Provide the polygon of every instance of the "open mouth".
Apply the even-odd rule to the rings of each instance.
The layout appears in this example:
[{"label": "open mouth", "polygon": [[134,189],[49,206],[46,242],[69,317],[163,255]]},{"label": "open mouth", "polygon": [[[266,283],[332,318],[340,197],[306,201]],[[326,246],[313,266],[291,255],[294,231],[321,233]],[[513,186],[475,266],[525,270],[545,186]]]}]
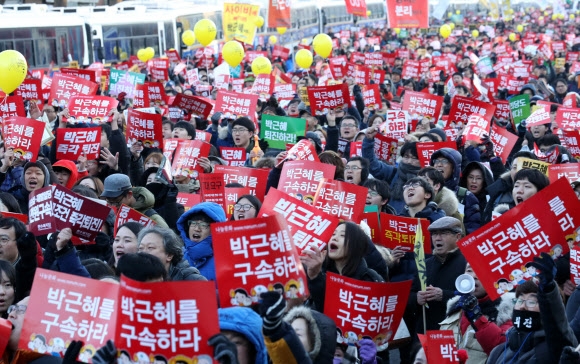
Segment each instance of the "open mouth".
[{"label": "open mouth", "polygon": [[33,180],[31,180],[29,181],[29,185],[31,188],[35,188],[38,184],[38,182]]},{"label": "open mouth", "polygon": [[115,251],[116,256],[119,258],[124,255],[124,250],[119,250]]},{"label": "open mouth", "polygon": [[473,191],[477,189],[479,187],[475,185],[471,185],[470,184],[469,189]]},{"label": "open mouth", "polygon": [[352,175],[347,175],[346,174],[345,179],[348,182],[352,182],[354,180],[354,176]]},{"label": "open mouth", "polygon": [[434,243],[435,250],[436,249],[441,249],[443,246],[443,244],[441,243]]},{"label": "open mouth", "polygon": [[370,205],[373,203],[369,200],[366,200],[366,205]]},{"label": "open mouth", "polygon": [[334,243],[330,243],[328,247],[330,253],[331,252],[336,252],[338,250],[338,246]]},{"label": "open mouth", "polygon": [[238,220],[240,220],[245,219],[245,215],[244,213],[240,213],[236,216],[238,216]]},{"label": "open mouth", "polygon": [[234,140],[236,144],[240,144],[240,138],[234,138]]},{"label": "open mouth", "polygon": [[517,198],[516,196],[516,201],[518,204],[523,202],[524,201],[523,197],[519,196]]},{"label": "open mouth", "polygon": [[192,240],[198,240],[202,237],[200,236],[202,235],[198,234],[195,233],[191,235]]},{"label": "open mouth", "polygon": [[410,198],[414,196],[415,195],[414,191],[410,191],[407,193],[407,197]]}]

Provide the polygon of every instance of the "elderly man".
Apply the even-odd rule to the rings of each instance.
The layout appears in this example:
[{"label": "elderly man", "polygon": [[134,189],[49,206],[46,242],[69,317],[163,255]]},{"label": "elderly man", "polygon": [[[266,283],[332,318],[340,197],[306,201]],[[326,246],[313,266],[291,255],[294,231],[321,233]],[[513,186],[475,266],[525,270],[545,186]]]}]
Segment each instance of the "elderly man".
[{"label": "elderly man", "polygon": [[435,221],[428,228],[431,235],[433,250],[433,255],[426,260],[426,290],[422,290],[417,275],[414,280],[410,299],[411,304],[416,303],[416,328],[418,333],[424,333],[423,320],[423,304],[425,307],[427,330],[438,330],[440,322],[446,318],[446,304],[448,300],[455,296],[455,279],[466,271],[466,260],[458,248],[457,243],[462,236],[462,224],[458,219],[446,216]]}]

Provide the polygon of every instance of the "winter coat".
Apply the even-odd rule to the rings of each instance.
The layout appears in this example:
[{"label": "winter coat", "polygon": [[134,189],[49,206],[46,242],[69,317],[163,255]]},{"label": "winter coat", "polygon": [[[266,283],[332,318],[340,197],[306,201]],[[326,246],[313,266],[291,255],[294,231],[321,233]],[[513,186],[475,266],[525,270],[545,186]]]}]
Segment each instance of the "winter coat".
[{"label": "winter coat", "polygon": [[155,196],[148,190],[144,187],[133,187],[132,189],[133,195],[136,201],[131,207],[141,213],[147,216],[155,222],[159,227],[168,228],[168,226],[164,219],[153,209],[155,202]]},{"label": "winter coat", "polygon": [[[30,193],[25,187],[25,174],[22,172],[21,177],[20,184],[16,185],[7,192],[11,193],[15,197],[18,203],[23,214],[28,214],[28,209],[29,197]],[[34,165],[42,169],[44,176],[43,187],[48,187],[51,183],[51,178],[50,173],[48,169],[45,164],[39,161],[34,163]],[[29,162],[24,165],[24,171],[27,166],[30,162]]]},{"label": "winter coat", "polygon": [[[91,278],[90,274],[82,264],[77,254],[75,247],[70,243],[65,247],[58,251],[54,250],[54,255],[55,259],[49,267],[52,270],[88,278]],[[47,250],[52,248],[50,246]]]},{"label": "winter coat", "polygon": [[479,305],[484,315],[474,322],[477,329],[476,332],[461,309],[456,305],[461,296],[456,296],[447,302],[447,316],[444,321],[440,323],[442,330],[453,330],[457,345],[459,349],[466,349],[468,353],[468,359],[467,364],[485,364],[488,356],[495,347],[505,341],[505,334],[508,329],[513,326],[511,320],[514,305],[513,300],[516,297],[514,293],[509,292],[502,295],[499,299],[492,301],[487,296],[479,300]]},{"label": "winter coat", "polygon": [[413,216],[411,216],[408,208],[406,205],[400,216],[408,217],[421,218],[429,219],[430,224],[437,220],[441,218],[446,216],[444,211],[438,207],[438,206],[435,202],[431,201],[426,205],[424,209],[418,212]]},{"label": "winter coat", "polygon": [[[481,218],[478,199],[470,192],[466,190],[464,194],[458,192],[460,191],[459,182],[461,171],[462,156],[459,152],[451,148],[441,148],[431,155],[431,165],[433,166],[436,159],[443,157],[451,161],[453,168],[453,173],[451,177],[445,181],[445,186],[456,194],[459,202],[463,207],[463,221],[466,233],[469,234],[478,229],[481,225]],[[460,213],[462,212],[460,207]]]},{"label": "winter coat", "polygon": [[540,311],[540,315],[543,328],[529,333],[516,330],[514,326],[506,334],[507,341],[503,344],[498,345],[491,353],[487,362],[491,364],[502,363],[553,363],[558,361],[565,346],[571,346],[576,347],[578,342],[566,318],[564,305],[559,290],[555,287],[549,292],[538,292],[538,299]]},{"label": "winter coat", "polygon": [[207,279],[200,274],[199,270],[195,268],[190,266],[186,259],[184,259],[176,265],[171,264],[168,271],[169,281],[207,281]]},{"label": "winter coat", "polygon": [[[447,301],[455,296],[455,281],[458,276],[465,273],[466,261],[460,250],[458,248],[448,253],[444,260],[434,255],[426,259],[426,285],[436,287],[442,289],[443,293],[443,297],[441,301],[428,301],[428,309],[425,305],[426,321],[427,330],[438,330],[440,322],[444,320],[446,316],[446,305]],[[423,307],[417,304],[417,292],[421,290],[421,286],[418,276],[415,276],[411,292],[409,298],[409,303],[414,306],[416,315],[416,330],[420,333],[424,333],[423,326]]]},{"label": "winter coat", "polygon": [[475,169],[479,169],[482,173],[484,179],[482,189],[478,194],[474,194],[479,202],[479,206],[481,214],[481,225],[485,224],[484,220],[483,222],[484,213],[488,200],[488,195],[485,189],[492,184],[493,184],[494,180],[492,173],[487,167],[480,162],[471,162],[463,169],[459,184],[462,187],[468,189],[468,184],[467,177],[471,171]]},{"label": "winter coat", "polygon": [[[55,167],[59,167],[64,168],[70,172],[70,176],[65,187],[68,189],[72,189],[72,188],[79,178],[79,173],[75,163],[69,160],[60,160],[53,164],[53,168]],[[83,175],[87,175],[86,171]]]},{"label": "winter coat", "polygon": [[183,205],[177,203],[177,195],[179,191],[175,185],[170,185],[170,186],[160,183],[150,183],[144,187],[151,192],[155,197],[155,202],[153,207],[157,213],[165,221],[169,228],[177,232],[177,220],[185,211]]},{"label": "winter coat", "polygon": [[268,355],[262,332],[262,318],[250,308],[240,307],[230,307],[228,308],[219,308],[218,310],[220,330],[226,330],[233,331],[242,335],[252,344],[256,352],[256,359],[255,364],[268,364]]},{"label": "winter coat", "polygon": [[[440,209],[444,211],[446,216],[450,216],[455,218],[462,222],[463,222],[463,216],[459,212],[458,207],[459,203],[456,195],[452,191],[445,187],[441,187],[443,188],[435,195],[434,201]],[[462,224],[463,234],[465,234],[465,228]]]},{"label": "winter coat", "polygon": [[483,222],[487,223],[491,221],[493,211],[496,206],[500,204],[507,204],[511,208],[515,206],[515,203],[512,196],[513,182],[511,178],[510,172],[506,172],[496,181],[486,188],[487,193],[490,197],[483,214]]},{"label": "winter coat", "polygon": [[566,314],[571,327],[578,341],[580,341],[580,286],[577,286],[573,293],[569,298],[566,305]]},{"label": "winter coat", "polygon": [[222,207],[215,203],[211,202],[203,202],[194,206],[180,217],[177,222],[177,228],[185,245],[185,251],[184,258],[189,262],[190,266],[197,268],[206,279],[215,281],[215,266],[213,253],[212,238],[211,234],[205,239],[197,243],[192,242],[189,237],[189,229],[188,225],[189,217],[195,213],[199,212],[203,212],[216,222],[226,222],[226,216]]}]

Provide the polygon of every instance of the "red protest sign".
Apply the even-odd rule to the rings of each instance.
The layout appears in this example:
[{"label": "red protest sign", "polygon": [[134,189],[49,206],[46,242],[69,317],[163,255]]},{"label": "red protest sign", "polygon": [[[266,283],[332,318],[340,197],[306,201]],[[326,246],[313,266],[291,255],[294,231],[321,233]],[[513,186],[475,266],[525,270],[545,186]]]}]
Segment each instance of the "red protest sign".
[{"label": "red protest sign", "polygon": [[364,211],[368,189],[354,184],[323,178],[320,182],[314,200],[314,206],[327,213],[345,220],[352,221],[358,223]]},{"label": "red protest sign", "polygon": [[53,355],[64,355],[68,343],[73,340],[82,340],[84,344],[78,359],[83,362],[89,362],[96,349],[104,346],[109,339],[115,340],[117,309],[119,285],[114,283],[100,281],[45,269],[37,268],[34,279],[18,347],[23,349],[45,353],[48,347]]},{"label": "red protest sign", "polygon": [[406,79],[411,78],[417,78],[420,76],[419,63],[418,61],[411,60],[407,60],[404,64],[401,75],[401,77]]},{"label": "red protest sign", "polygon": [[312,112],[316,115],[326,114],[329,110],[348,106],[350,100],[350,96],[347,83],[334,85],[322,86],[307,87],[308,98]]},{"label": "red protest sign", "polygon": [[352,157],[357,156],[362,157],[362,141],[359,141],[355,142],[351,142],[350,145],[350,157]]},{"label": "red protest sign", "polygon": [[509,105],[509,101],[505,100],[495,100],[494,104],[496,107],[494,115],[497,119],[510,120],[511,120],[511,110]]},{"label": "red protest sign", "polygon": [[455,126],[454,124],[462,123],[462,125],[467,124],[469,117],[473,114],[477,114],[489,122],[493,116],[495,111],[495,107],[494,105],[470,98],[459,96],[454,96],[449,116],[448,126]]},{"label": "red protest sign", "polygon": [[131,145],[137,142],[143,142],[144,147],[153,148],[159,148],[163,143],[162,120],[162,115],[155,113],[150,113],[134,110],[136,109],[129,109],[127,116],[127,130],[126,134],[127,138],[127,143]]},{"label": "red protest sign", "polygon": [[562,104],[565,107],[571,108],[575,108],[579,105],[576,105],[576,95],[572,94],[569,94],[564,97]]},{"label": "red protest sign", "polygon": [[426,345],[425,354],[428,362],[451,364],[454,363],[460,363],[459,359],[457,355],[457,351],[454,332],[451,330],[428,330],[426,333]]},{"label": "red protest sign", "polygon": [[443,142],[420,142],[416,143],[417,152],[418,156],[420,162],[423,167],[429,166],[430,162],[431,155],[436,151],[442,148],[449,148],[457,150],[457,146],[455,142],[451,141],[445,141]]},{"label": "red protest sign", "polygon": [[269,171],[270,170],[245,167],[215,165],[215,172],[223,172],[225,184],[232,183],[239,183],[246,187],[250,187],[251,193],[257,197],[260,201],[264,200],[265,193]]},{"label": "red protest sign", "polygon": [[313,245],[317,246],[321,251],[325,248],[339,222],[338,218],[328,214],[314,207],[310,204],[294,198],[285,193],[273,188],[271,188],[265,198],[259,214],[260,217],[274,215],[277,213],[281,214],[286,220],[294,243],[299,253]]},{"label": "red protest sign", "polygon": [[381,244],[389,249],[393,249],[400,246],[405,251],[412,251],[415,243],[417,224],[418,220],[420,221],[423,235],[424,249],[426,254],[431,254],[431,240],[428,228],[430,222],[426,219],[420,219],[408,217],[390,215],[385,213],[380,213],[381,225]]},{"label": "red protest sign", "polygon": [[365,0],[345,0],[347,13],[359,16],[366,17],[367,17],[367,8]]},{"label": "red protest sign", "polygon": [[60,71],[63,74],[79,77],[92,82],[98,83],[102,82],[100,78],[103,70],[89,69],[67,68],[61,68]]},{"label": "red protest sign", "polygon": [[289,3],[272,0],[268,0],[268,26],[273,28],[274,27],[291,27],[291,18],[290,5]]},{"label": "red protest sign", "polygon": [[247,159],[246,152],[245,148],[231,147],[219,147],[221,158],[225,160],[229,166],[239,166],[243,167]]},{"label": "red protest sign", "polygon": [[386,162],[393,165],[395,161],[396,157],[398,144],[398,140],[394,138],[387,137],[380,134],[376,134],[374,144],[374,151],[377,158]]},{"label": "red protest sign", "polygon": [[215,101],[214,112],[220,112],[224,113],[224,117],[233,118],[244,116],[246,116],[255,121],[256,120],[255,111],[258,99],[258,95],[238,93],[219,90]]},{"label": "red protest sign", "polygon": [[118,350],[125,351],[137,361],[157,355],[163,356],[165,361],[178,363],[185,357],[193,362],[211,362],[213,355],[213,348],[207,344],[208,339],[219,332],[218,314],[216,296],[206,294],[215,290],[215,283],[207,281],[145,282],[134,281],[123,276],[119,287],[119,297],[116,309],[117,315],[116,339],[115,344]]},{"label": "red protest sign", "polygon": [[312,161],[319,162],[319,160],[315,147],[313,143],[306,139],[301,139],[298,143],[294,144],[288,152],[286,157],[283,162],[291,160],[297,160]]},{"label": "red protest sign", "polygon": [[462,134],[465,138],[465,142],[466,141],[474,140],[472,141],[480,142],[484,135],[489,135],[490,121],[481,116],[473,114],[468,118],[468,122],[464,129]]},{"label": "red protest sign", "polygon": [[90,242],[94,239],[99,232],[109,213],[110,208],[83,196],[77,194],[60,185],[51,185],[35,191],[30,194],[29,205],[29,230],[36,235],[45,235],[52,232],[66,228],[71,228],[73,235]]},{"label": "red protest sign", "polygon": [[274,92],[275,77],[273,75],[261,74],[256,77],[256,78],[252,86],[251,92],[258,95],[268,97]]},{"label": "red protest sign", "polygon": [[407,4],[394,1],[387,1],[387,16],[389,28],[429,28],[429,3],[425,0],[419,0],[412,3]]},{"label": "red protest sign", "polygon": [[286,48],[280,45],[275,45],[273,46],[272,55],[274,57],[279,57],[283,59],[283,60],[287,60],[290,54],[290,49],[288,48]]},{"label": "red protest sign", "polygon": [[74,76],[62,74],[63,73],[56,73],[53,75],[52,82],[49,103],[57,102],[59,106],[67,106],[70,99],[74,96],[80,95],[91,96],[96,94],[98,88],[98,84],[94,82],[86,80],[82,78]]},{"label": "red protest sign", "polygon": [[562,178],[566,179],[570,183],[574,182],[580,178],[580,163],[567,163],[565,164],[552,164],[548,166],[548,176],[551,184]]},{"label": "red protest sign", "polygon": [[136,222],[140,224],[145,227],[150,227],[156,225],[155,221],[154,221],[145,215],[132,208],[124,204],[117,210],[117,214],[115,222],[115,231],[122,225],[128,222]]},{"label": "red protest sign", "polygon": [[[376,244],[380,243],[381,236],[380,229],[380,223],[378,210],[369,211],[367,206],[361,218],[361,224],[363,221],[369,226],[371,234],[370,239]],[[375,206],[370,206],[373,207]]]},{"label": "red protest sign", "polygon": [[197,178],[199,174],[204,172],[202,167],[197,163],[199,158],[208,156],[211,148],[211,144],[196,140],[186,140],[179,143],[175,151],[175,156],[172,163],[172,176],[183,175],[192,178]]},{"label": "red protest sign", "polygon": [[187,110],[191,113],[200,116],[204,119],[208,119],[207,118],[212,109],[213,105],[209,101],[202,97],[185,95],[181,93],[178,93],[175,98],[171,106],[178,107],[178,108]]},{"label": "red protest sign", "polygon": [[289,100],[293,99],[295,94],[296,94],[296,84],[290,84],[292,83],[285,84],[275,83],[273,92],[276,96],[278,100]]},{"label": "red protest sign", "polygon": [[547,124],[551,123],[550,113],[549,109],[545,111],[545,108],[539,108],[539,109],[533,112],[526,120],[526,128],[532,127],[533,126]]},{"label": "red protest sign", "polygon": [[23,98],[20,96],[8,96],[3,98],[4,101],[0,104],[0,122],[10,117],[25,117],[27,114],[24,105]]},{"label": "red protest sign", "polygon": [[202,174],[199,176],[200,188],[200,192],[201,198],[203,202],[213,202],[223,207],[225,203],[224,202],[224,188],[225,186],[223,173],[217,172],[212,173]]},{"label": "red protest sign", "polygon": [[70,117],[66,121],[70,123],[82,122],[91,123],[102,123],[109,122],[109,114],[111,110],[117,110],[118,101],[114,98],[103,96],[89,96],[77,95],[70,98],[68,106]]},{"label": "red protest sign", "polygon": [[377,67],[382,68],[384,61],[383,56],[381,53],[377,52],[372,52],[374,53],[365,53],[364,55],[365,59],[364,61],[364,65],[368,67]]},{"label": "red protest sign", "polygon": [[2,318],[0,318],[0,356],[3,356],[5,350],[8,344],[11,334],[13,327],[13,326],[12,322]]},{"label": "red protest sign", "polygon": [[407,91],[406,90],[402,107],[402,110],[407,111],[412,115],[426,116],[435,121],[439,120],[439,116],[443,102],[443,97],[422,92]]},{"label": "red protest sign", "polygon": [[163,139],[163,154],[167,159],[171,161],[173,158],[173,153],[177,148],[180,142],[184,141],[183,140],[176,138],[171,138],[167,139]]},{"label": "red protest sign", "polygon": [[241,196],[247,195],[251,195],[251,189],[248,187],[224,187],[224,200],[223,205],[227,220],[231,218],[233,214],[241,214],[245,216],[245,211],[235,211],[235,205]]},{"label": "red protest sign", "polygon": [[297,251],[293,244],[286,222],[281,215],[276,214],[272,216],[211,224],[212,238],[224,243],[228,248],[214,251],[216,266],[216,274],[219,285],[218,290],[221,307],[238,306],[249,306],[258,302],[260,293],[273,289],[274,283],[281,283],[285,288],[285,297],[290,298],[306,297],[308,293],[305,273]]},{"label": "red protest sign", "polygon": [[156,105],[160,105],[164,104],[167,97],[165,93],[164,88],[162,83],[149,82],[141,84],[136,84],[134,93],[133,102],[133,107],[138,108],[150,107],[152,103]]},{"label": "red protest sign", "polygon": [[19,116],[11,116],[4,120],[2,127],[2,132],[4,139],[6,149],[13,148],[15,157],[31,161],[36,161],[45,126],[44,122]]},{"label": "red protest sign", "polygon": [[327,271],[326,275],[325,300],[323,313],[332,319],[340,331],[342,340],[352,345],[356,345],[357,339],[370,338],[379,346],[386,344],[393,339],[402,319],[404,313],[412,283],[411,280],[394,283],[384,283],[360,281],[333,273]]},{"label": "red protest sign", "polygon": [[378,84],[373,84],[371,85],[365,85],[361,87],[362,91],[363,99],[365,107],[369,108],[370,110],[374,110],[382,108],[381,101],[381,96]]},{"label": "red protest sign", "polygon": [[169,61],[173,63],[177,63],[181,62],[181,58],[178,51],[174,49],[170,49],[165,51],[167,58],[168,56]]},{"label": "red protest sign", "polygon": [[41,81],[40,79],[36,79],[26,78],[15,91],[15,95],[20,96],[24,99],[34,101],[40,102],[44,100],[42,93]]},{"label": "red protest sign", "polygon": [[[573,245],[573,247],[570,247],[570,280],[576,285],[580,284],[580,247]],[[572,240],[572,244],[576,243],[574,235],[567,237],[568,241]]]},{"label": "red protest sign", "polygon": [[57,128],[56,141],[57,147],[56,158],[60,160],[60,159],[76,161],[80,156],[85,155],[88,160],[95,160],[99,158],[100,152],[100,147],[102,131],[99,127],[93,128]]},{"label": "red protest sign", "polygon": [[336,166],[324,163],[311,161],[299,160],[297,161],[289,161],[285,162],[282,168],[280,179],[277,188],[284,193],[311,205],[313,202],[319,183],[323,178],[330,179],[334,178]]},{"label": "red protest sign", "polygon": [[517,135],[510,133],[509,131],[494,124],[491,128],[490,138],[493,143],[494,154],[500,157],[505,164],[509,155],[518,139]]},{"label": "red protest sign", "polygon": [[196,130],[196,133],[195,140],[199,140],[208,143],[210,143],[211,139],[211,133],[204,131],[200,130]]},{"label": "red protest sign", "polygon": [[404,138],[407,134],[409,122],[409,116],[408,112],[400,110],[387,110],[386,117],[386,121],[379,126],[380,132],[390,138],[397,139]]},{"label": "red protest sign", "polygon": [[580,109],[574,108],[569,108],[560,106],[557,111],[555,120],[559,128],[563,130],[576,130],[580,128]]},{"label": "red protest sign", "polygon": [[494,220],[494,224],[483,231],[479,231],[464,238],[458,242],[458,246],[474,270],[492,300],[499,298],[504,291],[497,283],[502,279],[506,279],[511,282],[514,288],[525,280],[524,271],[525,265],[542,252],[559,251],[554,258],[568,251],[568,244],[562,244],[567,236],[574,233],[577,225],[573,221],[573,217],[580,213],[580,203],[567,180],[560,179],[539,192],[535,195]]},{"label": "red protest sign", "polygon": [[179,192],[177,196],[177,203],[183,205],[185,211],[189,210],[192,207],[201,202],[201,195],[197,194],[181,192]]},{"label": "red protest sign", "polygon": [[251,64],[256,58],[260,57],[264,57],[268,58],[268,52],[264,51],[246,51],[244,57],[244,62]]}]

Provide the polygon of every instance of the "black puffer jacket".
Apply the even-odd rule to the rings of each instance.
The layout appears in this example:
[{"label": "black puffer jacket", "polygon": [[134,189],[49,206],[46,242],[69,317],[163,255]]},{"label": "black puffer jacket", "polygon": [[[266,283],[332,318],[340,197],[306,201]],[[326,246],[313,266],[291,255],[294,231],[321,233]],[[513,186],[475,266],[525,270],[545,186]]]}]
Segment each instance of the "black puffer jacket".
[{"label": "black puffer jacket", "polygon": [[460,177],[459,186],[468,189],[469,180],[468,182],[467,178],[470,172],[476,169],[480,170],[483,176],[483,183],[482,190],[478,194],[474,194],[478,200],[482,219],[481,224],[482,225],[484,224],[483,219],[485,209],[487,204],[487,197],[488,195],[486,189],[489,186],[494,182],[493,176],[491,171],[480,162],[470,162],[464,169]]},{"label": "black puffer jacket", "polygon": [[171,264],[168,272],[169,280],[172,281],[208,281],[204,276],[203,277],[197,268],[190,266],[187,260],[183,259],[181,262],[176,265]]}]

